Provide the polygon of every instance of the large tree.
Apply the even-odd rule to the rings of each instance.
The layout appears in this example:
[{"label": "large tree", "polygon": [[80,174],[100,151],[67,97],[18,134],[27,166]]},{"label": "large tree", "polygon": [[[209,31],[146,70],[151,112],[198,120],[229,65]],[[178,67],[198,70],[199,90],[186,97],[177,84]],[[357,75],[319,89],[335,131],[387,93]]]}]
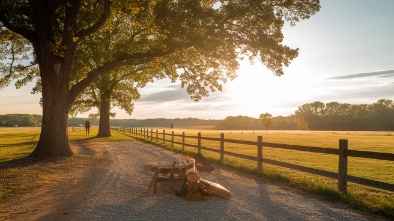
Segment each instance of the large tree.
[{"label": "large tree", "polygon": [[[144,64],[156,58],[177,54],[171,62],[170,70],[183,70],[178,75],[183,85],[196,101],[209,94],[207,88],[212,90],[221,89],[220,81],[228,77],[233,78],[238,67],[237,59],[246,57],[252,60],[257,58],[277,75],[283,75],[282,68],[298,55],[298,51],[282,44],[283,38],[281,29],[287,19],[292,25],[300,19],[308,18],[320,9],[319,0],[269,0],[265,1],[243,0],[218,1],[212,0],[187,0],[183,1],[169,0],[135,0],[131,1],[89,0],[3,0],[0,4],[0,26],[20,35],[29,41],[33,48],[35,59],[39,67],[42,94],[43,114],[41,134],[37,146],[30,156],[52,156],[73,155],[68,141],[67,124],[68,114],[73,103],[80,93],[84,90],[97,78],[120,66]],[[106,23],[117,22],[120,15],[129,18],[123,29],[130,33],[120,39],[113,39],[118,53],[109,55],[102,52],[103,61],[77,77],[73,77],[73,67],[77,50],[81,42],[98,32]]]},{"label": "large tree", "polygon": [[110,117],[115,116],[115,113],[111,113],[110,111],[112,107],[116,106],[126,111],[127,114],[131,115],[134,109],[133,101],[139,99],[140,95],[137,88],[145,87],[146,83],[152,80],[152,76],[156,76],[159,70],[153,67],[144,66],[132,67],[123,68],[113,71],[106,75],[98,77],[82,94],[78,97],[71,110],[72,114],[84,113],[96,107],[99,111],[97,115],[100,116],[98,133],[96,137],[106,137],[111,136],[110,123]]}]

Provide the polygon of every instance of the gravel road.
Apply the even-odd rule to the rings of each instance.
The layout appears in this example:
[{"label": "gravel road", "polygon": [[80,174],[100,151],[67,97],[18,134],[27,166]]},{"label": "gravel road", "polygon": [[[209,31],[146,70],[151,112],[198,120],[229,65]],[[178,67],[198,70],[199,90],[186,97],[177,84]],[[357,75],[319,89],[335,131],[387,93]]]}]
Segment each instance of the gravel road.
[{"label": "gravel road", "polygon": [[280,187],[264,182],[264,179],[216,165],[216,169],[210,173],[204,173],[200,175],[207,179],[220,184],[232,192],[232,199],[228,200],[206,195],[202,201],[188,201],[181,197],[176,196],[165,184],[159,184],[158,193],[154,196],[148,186],[153,174],[144,165],[162,162],[169,163],[179,157],[184,159],[183,155],[174,153],[149,144],[138,141],[101,143],[95,147],[108,153],[111,161],[106,167],[101,169],[94,179],[84,180],[90,187],[72,198],[76,201],[64,203],[53,213],[40,218],[40,220],[155,220],[266,220],[370,220],[384,220],[367,213],[351,209],[347,206],[324,200],[317,197],[312,197],[308,194],[293,191],[286,187]]}]

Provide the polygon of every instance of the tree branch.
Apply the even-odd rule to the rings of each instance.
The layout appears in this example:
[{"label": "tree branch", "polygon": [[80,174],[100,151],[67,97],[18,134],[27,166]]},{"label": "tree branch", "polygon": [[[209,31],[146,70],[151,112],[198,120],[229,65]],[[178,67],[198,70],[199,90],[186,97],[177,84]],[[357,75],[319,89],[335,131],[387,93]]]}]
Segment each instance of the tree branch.
[{"label": "tree branch", "polygon": [[72,1],[73,0],[48,0],[47,3],[49,4],[52,11],[56,11],[57,8],[63,5],[65,5]]},{"label": "tree branch", "polygon": [[110,0],[105,0],[104,5],[103,13],[102,14],[98,21],[90,27],[86,29],[84,29],[78,32],[76,37],[80,39],[81,39],[90,35],[98,31],[105,23],[110,14],[110,4],[111,6]]},{"label": "tree branch", "polygon": [[34,33],[33,31],[29,31],[27,28],[21,27],[16,26],[9,22],[5,17],[5,15],[0,12],[0,27],[4,27],[22,36],[27,39],[31,42],[35,41],[34,40]]},{"label": "tree branch", "polygon": [[107,63],[100,67],[91,71],[87,75],[87,77],[83,79],[74,85],[70,90],[70,95],[69,99],[70,105],[85,88],[89,86],[89,84],[93,82],[98,76],[103,75],[108,73],[115,68],[130,65],[135,65],[148,62],[153,59],[157,57],[162,57],[171,54],[175,52],[175,48],[163,51],[159,51],[152,49],[144,53],[126,54],[121,55],[116,59]]}]

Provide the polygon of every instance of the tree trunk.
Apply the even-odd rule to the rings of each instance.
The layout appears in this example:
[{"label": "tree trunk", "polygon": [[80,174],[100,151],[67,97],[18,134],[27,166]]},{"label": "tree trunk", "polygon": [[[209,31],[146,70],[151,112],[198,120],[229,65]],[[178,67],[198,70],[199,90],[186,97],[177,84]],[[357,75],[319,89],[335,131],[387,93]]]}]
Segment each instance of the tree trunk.
[{"label": "tree trunk", "polygon": [[35,157],[43,157],[72,156],[73,154],[69,143],[68,136],[68,117],[67,113],[62,112],[50,111],[47,109],[57,109],[52,107],[50,108],[45,108],[43,115],[42,121],[42,125],[40,137],[38,143],[36,147],[30,156]]},{"label": "tree trunk", "polygon": [[100,113],[99,130],[97,136],[98,137],[109,137],[111,136],[110,125],[110,106],[111,92],[106,92],[101,95],[100,108]]},{"label": "tree trunk", "polygon": [[[65,59],[51,54],[49,45],[35,45],[35,49],[40,70],[42,94],[43,114],[41,132],[37,146],[30,156],[37,157],[48,157],[69,156],[73,155],[68,138],[68,114],[74,99],[70,95],[70,91],[69,89],[73,59]],[[70,45],[69,50],[73,49]]]},{"label": "tree trunk", "polygon": [[[71,86],[72,73],[77,47],[80,40],[93,33],[103,26],[110,13],[109,0],[105,0],[103,12],[99,19],[91,26],[78,32],[78,25],[82,22],[77,20],[78,12],[81,5],[81,1],[67,1],[67,4],[48,3],[48,1],[29,1],[29,6],[26,10],[34,14],[33,19],[24,19],[28,22],[20,27],[31,27],[31,30],[26,30],[25,35],[31,42],[34,50],[35,58],[39,66],[41,81],[43,112],[41,133],[37,146],[30,156],[43,157],[69,156],[73,155],[68,139],[68,114],[74,101],[77,97],[103,70],[108,71],[104,68],[98,69],[94,73],[75,84]],[[17,7],[25,8],[20,3]],[[114,65],[106,69],[114,68]],[[60,12],[54,10],[59,8]]]},{"label": "tree trunk", "polygon": [[[47,70],[50,74],[45,75],[41,74],[43,112],[41,134],[37,146],[30,156],[37,157],[46,157],[69,156],[73,155],[68,139],[68,115],[71,105],[69,98],[68,80],[66,75],[60,71],[53,71],[51,72]],[[42,72],[46,68],[40,68]]]}]

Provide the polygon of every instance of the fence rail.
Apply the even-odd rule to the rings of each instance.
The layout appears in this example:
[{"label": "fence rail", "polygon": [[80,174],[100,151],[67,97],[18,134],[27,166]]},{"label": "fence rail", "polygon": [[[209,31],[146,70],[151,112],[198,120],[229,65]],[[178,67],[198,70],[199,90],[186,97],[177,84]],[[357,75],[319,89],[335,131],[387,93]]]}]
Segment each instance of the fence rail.
[{"label": "fence rail", "polygon": [[[263,142],[262,136],[258,136],[256,141],[246,141],[230,139],[224,139],[224,133],[220,134],[220,138],[202,137],[200,132],[195,136],[185,135],[185,131],[181,134],[174,134],[174,131],[166,133],[164,129],[161,133],[156,129],[154,133],[153,128],[149,130],[144,128],[128,128],[122,127],[120,128],[114,128],[114,129],[130,133],[135,136],[139,136],[149,140],[162,141],[163,143],[167,142],[171,142],[171,147],[175,144],[182,145],[182,149],[184,152],[186,146],[196,148],[199,154],[202,150],[214,152],[220,154],[220,161],[223,161],[225,155],[258,162],[257,163],[257,170],[262,173],[263,169],[263,163],[269,164],[290,169],[318,175],[339,180],[338,181],[338,190],[344,193],[347,193],[347,182],[351,182],[380,189],[391,191],[394,191],[394,184],[382,182],[354,176],[347,174],[348,164],[348,157],[368,158],[370,159],[391,161],[394,162],[394,154],[388,153],[382,153],[365,151],[351,150],[348,149],[348,140],[344,139],[339,139],[339,148],[328,148],[305,146]],[[265,158],[262,157],[263,148],[273,148],[325,154],[335,155],[339,155],[338,168],[338,173],[303,166],[274,160]],[[231,152],[225,150],[225,143],[230,143],[248,145],[257,147],[257,156],[253,156]],[[216,149],[211,147],[204,147],[200,144],[202,140],[216,141],[220,143],[220,148]],[[185,138],[193,139],[197,139],[197,145],[185,143]],[[182,142],[178,142],[174,141],[174,137],[182,137]],[[167,139],[168,135],[171,139]]]}]

